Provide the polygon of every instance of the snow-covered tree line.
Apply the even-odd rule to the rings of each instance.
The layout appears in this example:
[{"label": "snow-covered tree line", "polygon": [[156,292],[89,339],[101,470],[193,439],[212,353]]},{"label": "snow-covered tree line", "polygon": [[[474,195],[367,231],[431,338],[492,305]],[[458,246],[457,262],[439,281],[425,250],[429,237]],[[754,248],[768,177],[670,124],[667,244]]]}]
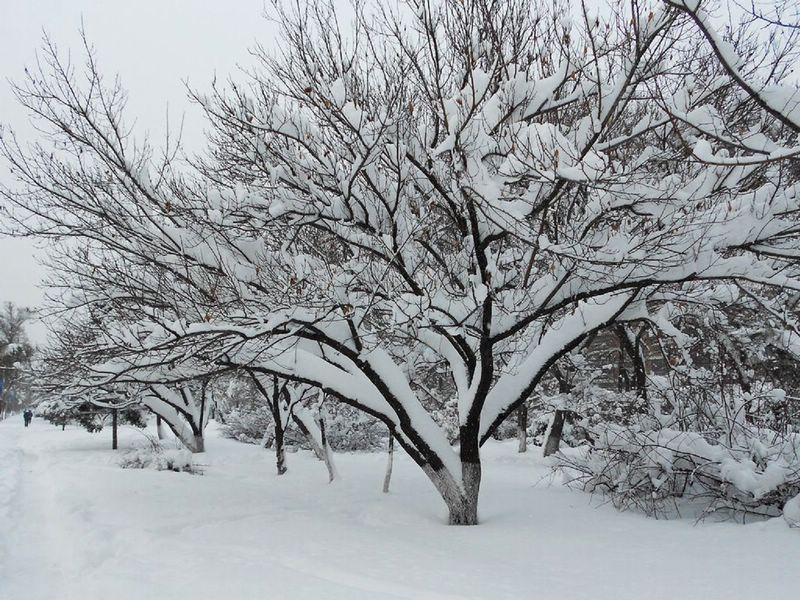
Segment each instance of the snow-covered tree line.
[{"label": "snow-covered tree line", "polygon": [[[209,151],[186,161],[174,143],[158,149],[132,135],[121,85],[103,80],[90,50],[84,64],[73,64],[48,41],[37,65],[15,91],[44,134],[36,142],[22,142],[6,131],[1,146],[20,183],[4,193],[22,230],[58,240],[51,260],[53,297],[65,328],[82,338],[68,352],[80,366],[63,377],[71,392],[131,394],[163,416],[181,438],[196,446],[208,413],[199,392],[208,380],[232,370],[252,378],[281,424],[297,399],[334,399],[377,418],[430,479],[449,509],[451,524],[477,524],[482,444],[565,363],[599,335],[616,329],[638,355],[636,332],[645,325],[679,347],[682,336],[675,307],[719,304],[715,291],[735,286],[781,323],[788,340],[797,330],[779,300],[797,291],[800,92],[786,79],[796,55],[794,32],[780,30],[762,45],[749,29],[717,30],[709,2],[677,0],[616,4],[600,16],[568,5],[549,7],[520,0],[410,1],[395,12],[378,3],[358,5],[353,23],[340,23],[332,4],[320,0],[277,9],[281,35],[276,51],[256,49],[257,65],[246,80],[192,94],[209,118]],[[435,414],[450,409],[458,430],[454,441]]]}]

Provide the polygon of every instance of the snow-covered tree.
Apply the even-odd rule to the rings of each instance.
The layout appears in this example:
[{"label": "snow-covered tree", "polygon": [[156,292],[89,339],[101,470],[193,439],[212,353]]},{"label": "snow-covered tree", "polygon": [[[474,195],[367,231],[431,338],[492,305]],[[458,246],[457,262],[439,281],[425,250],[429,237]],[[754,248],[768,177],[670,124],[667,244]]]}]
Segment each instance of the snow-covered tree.
[{"label": "snow-covered tree", "polygon": [[31,315],[31,310],[18,307],[7,301],[0,310],[0,419],[4,418],[7,409],[16,410],[24,400],[21,396],[26,394],[24,371],[29,364],[33,354],[33,348],[28,340],[24,325]]},{"label": "snow-covered tree", "polygon": [[[274,260],[270,275],[287,283],[272,299],[268,322],[251,328],[254,339],[241,343],[240,360],[249,353],[271,372],[312,382],[387,419],[403,445],[428,474],[448,504],[452,523],[475,523],[480,472],[479,445],[526,399],[549,367],[591,333],[616,321],[644,318],[660,287],[693,280],[742,279],[778,285],[797,285],[777,259],[794,257],[797,179],[787,165],[796,154],[798,93],[762,77],[762,71],[741,72],[735,48],[712,30],[705,12],[682,4],[634,5],[608,22],[590,15],[542,14],[521,3],[411,3],[414,15],[364,15],[350,37],[329,26],[336,16],[327,4],[282,14],[283,42],[280,55],[261,54],[264,70],[247,90],[241,86],[200,98],[217,128],[215,157],[208,170],[239,181],[245,190],[227,218],[247,213],[252,228],[285,227],[293,236]],[[415,368],[431,354],[447,363],[456,388],[460,427],[458,455],[454,455],[421,406]]]},{"label": "snow-covered tree", "polygon": [[[118,87],[105,88],[91,57],[85,85],[50,45],[44,67],[17,90],[19,98],[54,134],[57,143],[23,148],[6,135],[2,146],[25,189],[6,196],[22,208],[22,226],[51,235],[91,239],[93,256],[133,266],[146,293],[134,293],[135,312],[120,319],[116,341],[126,368],[108,370],[110,381],[143,381],[149,374],[178,381],[213,367],[243,369],[316,388],[383,421],[441,494],[452,524],[476,524],[481,475],[480,446],[530,396],[553,365],[593,333],[618,323],[650,319],[670,295],[680,295],[687,284],[715,280],[736,280],[797,289],[797,137],[800,130],[800,93],[782,82],[793,47],[776,58],[740,36],[724,38],[713,29],[704,4],[674,1],[616,7],[607,18],[513,1],[467,0],[441,3],[409,1],[397,14],[377,5],[359,10],[352,31],[339,26],[332,4],[316,1],[280,11],[281,36],[278,53],[257,52],[262,64],[250,83],[197,95],[213,128],[213,151],[196,174],[178,174],[168,151],[160,161],[149,146],[134,143],[120,117],[125,98]],[[446,374],[458,417],[458,449],[454,449],[425,401],[431,371]],[[124,294],[111,299],[127,307]]]}]

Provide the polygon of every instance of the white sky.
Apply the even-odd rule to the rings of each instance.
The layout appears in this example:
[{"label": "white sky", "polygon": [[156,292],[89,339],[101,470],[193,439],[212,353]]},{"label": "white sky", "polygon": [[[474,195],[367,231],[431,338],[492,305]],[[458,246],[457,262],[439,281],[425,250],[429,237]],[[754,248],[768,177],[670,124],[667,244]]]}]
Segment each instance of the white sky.
[{"label": "white sky", "polygon": [[[189,151],[199,148],[202,138],[203,120],[186,98],[184,81],[197,88],[207,89],[216,71],[221,79],[249,60],[248,49],[256,40],[266,46],[270,45],[273,27],[263,16],[264,0],[0,0],[0,122],[16,131],[23,138],[31,136],[26,116],[11,95],[8,79],[22,79],[24,65],[32,63],[45,30],[62,50],[70,50],[76,59],[80,57],[79,29],[82,21],[90,41],[95,46],[101,69],[110,76],[117,72],[129,94],[128,119],[136,118],[137,136],[149,131],[155,144],[164,136],[167,108],[173,127],[185,116],[183,139]],[[42,300],[43,292],[38,285],[45,271],[36,262],[34,244],[27,240],[0,238],[0,301],[11,301],[21,305],[36,306]],[[44,329],[34,323],[29,333],[36,343],[44,342]],[[0,177],[5,184],[12,183],[5,165],[0,165]]]}]

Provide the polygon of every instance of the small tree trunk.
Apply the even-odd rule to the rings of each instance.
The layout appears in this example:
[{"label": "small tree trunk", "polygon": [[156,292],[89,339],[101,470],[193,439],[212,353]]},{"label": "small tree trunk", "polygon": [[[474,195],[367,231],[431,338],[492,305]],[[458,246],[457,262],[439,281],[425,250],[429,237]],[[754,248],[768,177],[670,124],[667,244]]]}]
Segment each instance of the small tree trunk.
[{"label": "small tree trunk", "polygon": [[[306,438],[317,458],[325,463],[327,469],[329,474],[329,482],[335,478],[336,472],[332,453],[327,445],[327,441],[320,426],[321,421],[318,415],[313,416],[307,411],[296,411],[292,413],[292,419]],[[317,430],[320,434],[319,440],[316,436],[316,432],[312,432],[312,428]]]},{"label": "small tree trunk", "polygon": [[554,414],[552,424],[548,430],[543,450],[543,455],[546,457],[551,455],[559,450],[566,414],[566,411],[557,409]]},{"label": "small tree trunk", "polygon": [[519,445],[518,446],[518,452],[523,453],[527,451],[527,439],[528,417],[528,410],[527,403],[523,402],[517,410],[517,432]]},{"label": "small tree trunk", "polygon": [[285,474],[287,471],[284,442],[284,431],[281,422],[275,422],[274,433],[274,442],[276,458],[276,466],[278,476]]},{"label": "small tree trunk", "polygon": [[292,419],[305,437],[309,443],[315,455],[320,461],[324,461],[324,453],[322,448],[315,438],[305,421],[297,414],[292,414]]},{"label": "small tree trunk", "polygon": [[276,459],[276,469],[279,476],[285,474],[287,470],[284,443],[284,437],[285,431],[281,407],[282,396],[286,398],[288,405],[289,393],[285,385],[281,388],[277,377],[273,377],[273,386],[272,397],[270,400],[270,408],[273,418],[273,430]]},{"label": "small tree trunk", "polygon": [[162,417],[156,414],[156,420],[157,436],[159,440],[164,440],[166,436],[163,424]]},{"label": "small tree trunk", "polygon": [[389,493],[390,484],[392,473],[393,465],[394,443],[394,437],[390,430],[390,434],[388,442],[387,463],[385,475],[383,483],[383,493]]},{"label": "small tree trunk", "polygon": [[116,408],[112,410],[112,450],[118,450],[118,411]]},{"label": "small tree trunk", "polygon": [[323,457],[329,476],[329,483],[333,482],[337,475],[332,456],[332,452],[327,439],[324,416],[320,410],[317,417],[321,438],[321,444],[323,452]]}]

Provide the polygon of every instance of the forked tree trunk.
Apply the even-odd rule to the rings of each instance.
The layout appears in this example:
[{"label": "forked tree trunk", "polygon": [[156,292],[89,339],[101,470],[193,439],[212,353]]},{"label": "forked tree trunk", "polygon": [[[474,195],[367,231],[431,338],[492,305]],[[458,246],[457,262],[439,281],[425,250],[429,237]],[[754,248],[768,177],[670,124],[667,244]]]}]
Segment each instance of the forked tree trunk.
[{"label": "forked tree trunk", "polygon": [[204,437],[203,437],[202,433],[195,433],[193,437],[193,445],[189,448],[192,453],[204,453],[205,449]]},{"label": "forked tree trunk", "polygon": [[[305,416],[307,417],[300,416],[297,412],[292,412],[292,419],[306,438],[310,445],[316,457],[321,461],[325,463],[329,476],[329,481],[333,481],[336,475],[335,465],[333,461],[333,457],[329,447],[326,449],[322,444],[322,435],[319,442],[310,428],[318,425],[316,417]],[[305,417],[309,419],[308,423],[304,422]]]},{"label": "forked tree trunk", "polygon": [[448,509],[448,525],[478,525],[477,511],[481,472],[481,467],[479,463],[470,463],[462,465],[462,474],[463,486],[458,484],[446,470],[436,471],[427,466],[422,467],[439,492]]},{"label": "forked tree trunk", "polygon": [[394,441],[394,437],[390,431],[388,442],[387,459],[387,463],[383,485],[383,493],[388,493],[389,491],[393,467]]},{"label": "forked tree trunk", "polygon": [[430,477],[442,496],[448,508],[448,525],[478,525],[478,503],[482,470],[481,468],[479,438],[477,434],[477,424],[461,425],[460,432],[460,439],[461,443],[459,451],[461,463],[461,484],[459,485],[448,472],[444,469],[436,473],[438,480]]},{"label": "forked tree trunk", "polygon": [[[270,439],[270,429],[266,429],[261,445],[266,448],[273,444],[275,449],[277,475],[284,475],[287,471],[285,448],[285,431],[281,403],[284,399],[289,406],[289,394],[285,383],[281,386],[278,377],[272,376],[272,392],[268,392],[266,385],[252,371],[248,371],[256,387],[267,401],[273,420],[272,435]],[[301,425],[301,430],[308,436],[308,430]]]},{"label": "forked tree trunk", "polygon": [[188,425],[179,424],[181,426],[171,423],[167,418],[165,420],[175,436],[191,453],[203,453],[205,449],[204,437],[202,432],[198,432],[193,426],[190,430]]},{"label": "forked tree trunk", "polygon": [[519,453],[523,453],[527,451],[527,439],[528,417],[528,410],[527,403],[523,402],[517,410],[517,422],[518,450]]}]

